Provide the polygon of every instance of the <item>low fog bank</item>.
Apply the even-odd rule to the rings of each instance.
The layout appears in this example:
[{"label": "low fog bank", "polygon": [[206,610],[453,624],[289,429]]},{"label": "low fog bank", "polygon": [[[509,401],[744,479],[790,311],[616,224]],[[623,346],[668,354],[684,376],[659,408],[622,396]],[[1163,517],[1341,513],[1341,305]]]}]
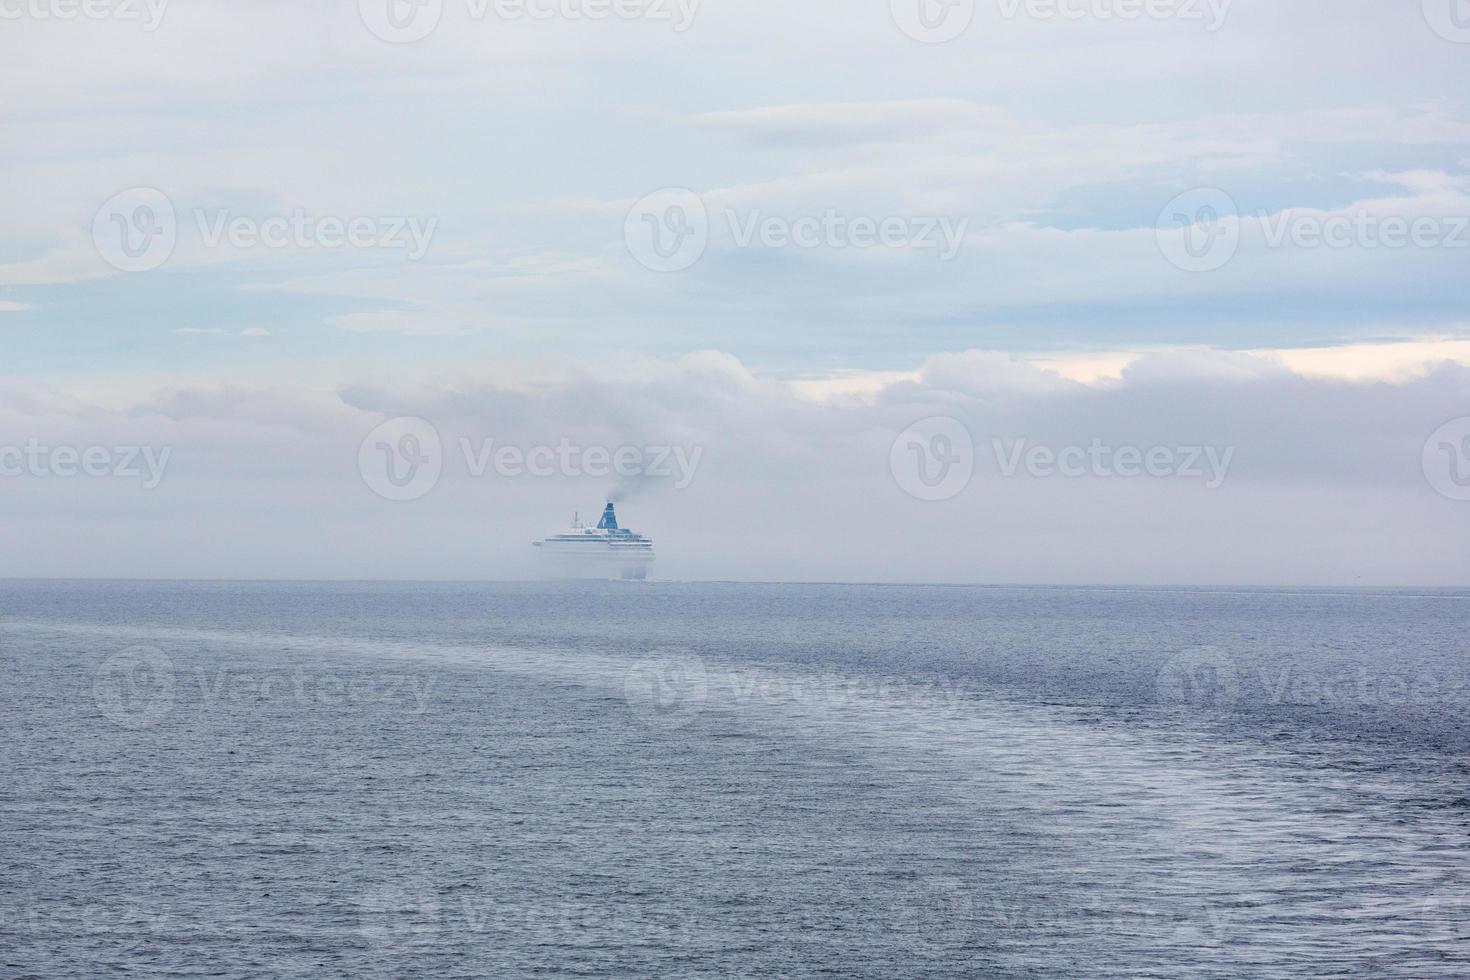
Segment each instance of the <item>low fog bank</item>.
[{"label": "low fog bank", "polygon": [[974,351],[931,358],[918,373],[856,395],[813,396],[811,388],[758,377],[729,355],[710,352],[662,361],[632,359],[612,371],[570,364],[559,378],[521,386],[472,378],[384,385],[363,381],[323,389],[243,383],[204,387],[163,385],[106,397],[32,382],[0,381],[0,531],[8,542],[0,566],[4,576],[463,579],[531,578],[540,574],[532,541],[617,498],[623,522],[657,540],[657,578],[702,579],[1143,584],[1468,585],[1469,461],[1455,420],[1470,414],[1470,369],[1446,364],[1399,383],[1304,378],[1268,359],[1217,353],[1156,355],[1135,362],[1118,381],[1084,385],[1002,355]]}]

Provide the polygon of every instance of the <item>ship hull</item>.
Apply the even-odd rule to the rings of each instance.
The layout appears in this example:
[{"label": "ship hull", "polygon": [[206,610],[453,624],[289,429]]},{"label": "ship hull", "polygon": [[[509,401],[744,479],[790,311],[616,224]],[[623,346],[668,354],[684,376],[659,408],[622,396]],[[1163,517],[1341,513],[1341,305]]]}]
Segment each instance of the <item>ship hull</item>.
[{"label": "ship hull", "polygon": [[599,543],[564,545],[546,543],[539,547],[543,567],[550,577],[579,579],[598,578],[646,579],[654,558],[651,549],[623,549]]}]

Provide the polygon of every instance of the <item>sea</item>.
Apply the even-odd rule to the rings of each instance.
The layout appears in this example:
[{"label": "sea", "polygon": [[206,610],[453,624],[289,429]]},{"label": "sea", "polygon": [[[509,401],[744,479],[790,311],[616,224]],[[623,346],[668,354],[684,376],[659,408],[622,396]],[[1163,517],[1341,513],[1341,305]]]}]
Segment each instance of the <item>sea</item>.
[{"label": "sea", "polygon": [[456,584],[4,581],[0,593],[0,977],[155,977],[1470,977],[1470,591],[1154,589],[611,582]]}]

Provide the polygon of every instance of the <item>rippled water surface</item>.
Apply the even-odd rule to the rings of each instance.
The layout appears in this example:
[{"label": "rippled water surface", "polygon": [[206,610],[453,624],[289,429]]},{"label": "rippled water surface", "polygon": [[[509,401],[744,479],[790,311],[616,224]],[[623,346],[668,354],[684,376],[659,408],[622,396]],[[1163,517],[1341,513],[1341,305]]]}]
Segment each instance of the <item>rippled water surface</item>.
[{"label": "rippled water surface", "polygon": [[361,585],[0,582],[0,976],[529,976],[1462,977],[1470,975],[1470,596],[1464,593],[1019,589],[601,583],[518,585]]}]

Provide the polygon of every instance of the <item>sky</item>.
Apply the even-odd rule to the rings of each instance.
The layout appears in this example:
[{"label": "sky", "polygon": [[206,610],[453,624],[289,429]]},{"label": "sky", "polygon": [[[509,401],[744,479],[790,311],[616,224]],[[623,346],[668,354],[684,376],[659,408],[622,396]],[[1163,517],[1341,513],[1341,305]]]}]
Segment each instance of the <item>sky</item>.
[{"label": "sky", "polygon": [[657,540],[659,578],[924,582],[1470,586],[1470,4],[1463,0],[587,0],[192,0],[0,0],[0,168],[0,523],[2,576],[485,579],[539,575],[532,542],[616,496],[626,522]]}]

